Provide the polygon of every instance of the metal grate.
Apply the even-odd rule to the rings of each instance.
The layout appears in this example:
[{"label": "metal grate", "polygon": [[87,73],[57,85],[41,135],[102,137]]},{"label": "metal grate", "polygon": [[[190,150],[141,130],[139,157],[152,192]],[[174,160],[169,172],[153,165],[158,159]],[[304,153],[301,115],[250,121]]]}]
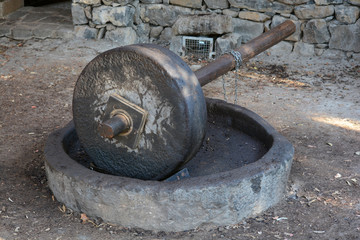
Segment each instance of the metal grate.
[{"label": "metal grate", "polygon": [[213,38],[197,37],[184,36],[183,38],[182,45],[184,51],[184,55],[190,56],[194,56],[200,58],[211,58],[214,53],[213,52]]}]

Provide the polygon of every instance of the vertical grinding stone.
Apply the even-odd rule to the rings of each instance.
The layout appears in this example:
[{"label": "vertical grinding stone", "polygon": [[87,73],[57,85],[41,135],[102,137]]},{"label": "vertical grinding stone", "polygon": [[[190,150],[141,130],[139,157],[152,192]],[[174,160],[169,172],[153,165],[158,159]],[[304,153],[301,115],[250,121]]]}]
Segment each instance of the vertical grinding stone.
[{"label": "vertical grinding stone", "polygon": [[[193,156],[201,145],[205,133],[206,119],[206,108],[203,93],[196,77],[189,67],[176,55],[168,50],[155,45],[146,45],[134,45],[113,49],[98,56],[87,65],[79,77],[74,91],[73,106],[73,114],[77,133],[82,144],[96,166],[112,174],[142,179],[164,179]],[[145,128],[141,134],[138,147],[134,149],[127,147],[120,141],[101,137],[97,130],[99,125],[103,120],[104,111],[109,98],[112,94],[117,94],[148,112]]]}]

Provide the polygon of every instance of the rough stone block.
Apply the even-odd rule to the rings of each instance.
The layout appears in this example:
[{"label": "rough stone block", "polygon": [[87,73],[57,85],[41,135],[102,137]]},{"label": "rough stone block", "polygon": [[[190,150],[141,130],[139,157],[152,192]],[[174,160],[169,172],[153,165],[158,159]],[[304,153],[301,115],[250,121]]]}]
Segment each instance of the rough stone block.
[{"label": "rough stone block", "polygon": [[138,37],[138,43],[145,43],[149,42],[150,26],[150,25],[146,23],[146,24],[143,23],[136,26],[136,30],[135,31]]},{"label": "rough stone block", "polygon": [[88,22],[88,20],[85,13],[85,8],[78,4],[74,3],[73,3],[71,7],[72,17],[73,23],[74,25],[83,24],[87,24]]},{"label": "rough stone block", "polygon": [[84,10],[85,14],[88,19],[92,19],[92,10],[91,6],[86,6]]},{"label": "rough stone block", "polygon": [[300,19],[312,19],[316,18],[317,19],[324,18],[330,16],[334,14],[334,6],[331,5],[327,6],[316,6],[315,4],[312,4],[308,5],[303,5],[295,7],[295,15]]},{"label": "rough stone block", "polygon": [[318,5],[330,5],[330,4],[334,5],[339,4],[343,4],[343,0],[315,0],[315,4]]},{"label": "rough stone block", "polygon": [[99,5],[101,4],[101,0],[73,0],[74,3],[80,3],[88,5]]},{"label": "rough stone block", "polygon": [[237,17],[238,15],[238,11],[236,11],[229,9],[224,9],[222,12],[223,15],[227,15],[233,17]]},{"label": "rough stone block", "polygon": [[93,9],[92,16],[93,14],[93,22],[96,24],[105,24],[109,22],[111,22],[113,25],[122,27],[125,26],[129,26],[132,22],[135,11],[136,10],[132,7],[127,6],[121,7],[117,7],[101,6]]},{"label": "rough stone block", "polygon": [[360,11],[358,7],[352,6],[347,6],[341,5],[335,7],[335,11],[336,19],[340,22],[348,24],[354,24],[359,17],[359,15]]},{"label": "rough stone block", "polygon": [[315,49],[314,45],[306,43],[300,42],[296,42],[294,46],[294,48],[293,52],[300,55],[305,56],[314,56],[315,54]]},{"label": "rough stone block", "polygon": [[325,51],[325,49],[319,48],[315,48],[314,51],[315,51],[315,55],[317,56],[321,56]]},{"label": "rough stone block", "polygon": [[164,1],[160,0],[140,0],[141,3],[150,4],[162,3]]},{"label": "rough stone block", "polygon": [[239,18],[242,19],[254,21],[259,22],[264,22],[270,19],[271,17],[265,14],[256,12],[244,11],[240,11],[238,15]]},{"label": "rough stone block", "polygon": [[140,17],[145,23],[149,23],[153,25],[168,26],[172,26],[175,22],[179,15],[190,14],[191,14],[191,9],[187,8],[169,5],[155,4],[151,4],[153,5],[146,5],[142,7],[140,13]]},{"label": "rough stone block", "polygon": [[245,20],[239,19],[233,18],[235,19],[232,19],[234,29],[233,33],[238,33],[241,37],[242,44],[243,43],[245,43],[250,40],[258,36],[263,33],[264,29],[264,27],[263,23],[259,23]]},{"label": "rough stone block", "polygon": [[303,4],[309,2],[309,0],[277,0],[278,2],[290,5],[298,5]]},{"label": "rough stone block", "polygon": [[97,38],[95,39],[99,40],[103,38],[104,38],[105,32],[106,32],[106,28],[104,26],[103,28],[99,28],[99,33],[98,31]]},{"label": "rough stone block", "polygon": [[241,35],[236,33],[231,33],[229,34],[223,35],[223,36],[216,39],[215,43],[215,47],[216,55],[219,56],[223,54],[227,51],[234,49],[240,46],[241,44]]},{"label": "rough stone block", "polygon": [[360,52],[360,18],[355,24],[347,25],[342,25],[330,24],[329,29],[331,34],[331,38],[329,44],[329,48],[342,50],[345,51],[349,51]]},{"label": "rough stone block", "polygon": [[115,42],[117,42],[121,44],[122,45],[128,45],[137,43],[137,36],[135,31],[130,27],[125,27],[127,28],[116,28],[115,30],[111,31],[107,31],[105,35],[105,39]]},{"label": "rough stone block", "polygon": [[164,28],[161,26],[157,26],[155,27],[151,27],[150,33],[150,37],[153,38],[158,38],[163,30]]},{"label": "rough stone block", "polygon": [[303,36],[303,42],[310,43],[325,43],[329,41],[330,39],[330,35],[329,30],[328,30],[326,21],[322,19],[314,19],[309,21],[308,21],[303,31],[304,35]]},{"label": "rough stone block", "polygon": [[182,45],[182,37],[180,36],[176,36],[172,37],[172,38],[170,42],[169,50],[170,50],[176,54],[180,56],[184,55],[183,54]]},{"label": "rough stone block", "polygon": [[232,19],[230,16],[215,14],[209,15],[200,15],[180,16],[177,20],[173,26],[174,34],[177,35],[205,35],[220,34],[229,33],[233,31]]},{"label": "rough stone block", "polygon": [[348,0],[348,4],[349,3],[353,5],[360,6],[360,0]]},{"label": "rough stone block", "polygon": [[171,40],[174,35],[172,28],[168,27],[166,28],[161,32],[160,37],[159,39],[163,41],[167,41],[165,42],[171,41]]},{"label": "rough stone block", "polygon": [[89,26],[75,26],[74,29],[75,35],[77,38],[88,39],[95,39],[97,37],[98,29],[94,28],[90,28]]},{"label": "rough stone block", "polygon": [[264,12],[286,13],[290,13],[294,10],[292,6],[273,1],[269,0],[250,0],[252,1],[246,0],[229,0],[231,6],[238,8],[243,8],[255,11]]},{"label": "rough stone block", "polygon": [[290,54],[292,52],[293,48],[293,44],[289,42],[283,41],[280,42],[267,50],[266,53],[267,51],[270,55],[277,56],[286,56]]},{"label": "rough stone block", "polygon": [[[292,20],[296,27],[296,29],[294,33],[288,37],[285,39],[289,41],[294,41],[296,42],[300,40],[301,36],[301,21],[293,20]],[[272,20],[271,24],[271,28],[273,28],[289,19],[286,18],[278,15],[275,15]]]},{"label": "rough stone block", "polygon": [[328,44],[316,44],[316,46],[315,44],[316,48],[318,48],[323,49],[328,48]]},{"label": "rough stone block", "polygon": [[194,8],[200,9],[202,6],[202,0],[169,0],[170,4],[177,5],[185,7]]},{"label": "rough stone block", "polygon": [[223,1],[215,0],[205,0],[205,2],[208,7],[208,8],[215,9],[225,9],[229,7],[229,4],[227,0],[221,0]]}]

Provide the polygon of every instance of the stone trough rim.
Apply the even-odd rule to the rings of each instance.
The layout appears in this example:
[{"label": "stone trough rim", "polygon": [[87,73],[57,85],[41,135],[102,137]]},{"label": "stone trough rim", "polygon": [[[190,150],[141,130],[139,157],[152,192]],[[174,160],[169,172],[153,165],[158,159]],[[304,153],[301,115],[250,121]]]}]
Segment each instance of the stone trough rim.
[{"label": "stone trough rim", "polygon": [[[64,139],[74,132],[74,126],[72,120],[66,127],[57,130],[50,135],[45,146],[45,168],[50,188],[58,200],[74,210],[87,213],[89,216],[100,217],[107,222],[106,216],[99,216],[99,214],[93,214],[91,209],[87,209],[82,206],[80,202],[84,200],[80,195],[81,200],[76,199],[74,204],[74,194],[70,191],[76,191],[76,187],[82,185],[100,194],[107,191],[127,191],[135,194],[144,189],[155,194],[172,194],[180,189],[185,192],[189,192],[199,189],[207,189],[222,188],[228,186],[235,186],[243,181],[249,181],[257,178],[261,178],[266,175],[275,173],[280,169],[284,168],[283,174],[280,181],[284,186],[279,187],[285,192],[286,183],[290,171],[294,150],[292,144],[284,137],[280,134],[268,123],[257,114],[245,108],[219,100],[211,99],[206,99],[209,112],[214,107],[223,108],[227,111],[234,111],[261,126],[263,133],[267,134],[267,141],[272,141],[270,148],[261,158],[254,162],[238,168],[229,171],[202,176],[193,177],[174,182],[167,182],[151,180],[143,180],[105,174],[90,170],[69,157],[65,151],[63,143]],[[184,227],[171,223],[167,224],[164,218],[165,224],[146,225],[134,223],[132,224],[127,223],[127,227],[139,227],[147,230],[166,231],[180,231],[193,229],[202,224],[206,224],[206,221],[199,221]],[[66,187],[59,192],[71,192],[70,196],[63,196],[56,191],[62,187],[60,183],[56,182],[56,178],[62,181],[71,181],[70,188]],[[257,212],[263,211],[279,202],[284,196],[276,196],[272,203]],[[228,221],[224,220],[222,225],[234,224],[244,218],[254,214],[252,214]],[[211,221],[209,222],[219,225],[218,221]],[[122,225],[122,222],[114,222]]]}]

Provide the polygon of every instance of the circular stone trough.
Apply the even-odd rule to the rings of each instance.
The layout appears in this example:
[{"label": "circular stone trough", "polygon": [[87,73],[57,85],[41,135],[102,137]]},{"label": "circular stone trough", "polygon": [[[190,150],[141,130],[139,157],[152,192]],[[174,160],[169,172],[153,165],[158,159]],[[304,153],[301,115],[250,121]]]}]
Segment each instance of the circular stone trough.
[{"label": "circular stone trough", "polygon": [[221,226],[235,224],[247,217],[256,215],[276,204],[284,197],[285,189],[293,158],[293,145],[288,141],[263,119],[252,111],[220,100],[206,99],[208,115],[208,130],[201,149],[194,158],[184,166],[189,170],[190,177],[176,181],[160,181],[142,180],[106,174],[91,170],[87,165],[92,162],[81,149],[72,121],[63,129],[55,131],[49,136],[45,149],[45,168],[50,188],[57,199],[68,207],[76,211],[85,213],[91,217],[101,217],[104,221],[127,227],[139,227],[147,230],[166,231],[180,231],[193,229],[204,224],[209,225]]}]

